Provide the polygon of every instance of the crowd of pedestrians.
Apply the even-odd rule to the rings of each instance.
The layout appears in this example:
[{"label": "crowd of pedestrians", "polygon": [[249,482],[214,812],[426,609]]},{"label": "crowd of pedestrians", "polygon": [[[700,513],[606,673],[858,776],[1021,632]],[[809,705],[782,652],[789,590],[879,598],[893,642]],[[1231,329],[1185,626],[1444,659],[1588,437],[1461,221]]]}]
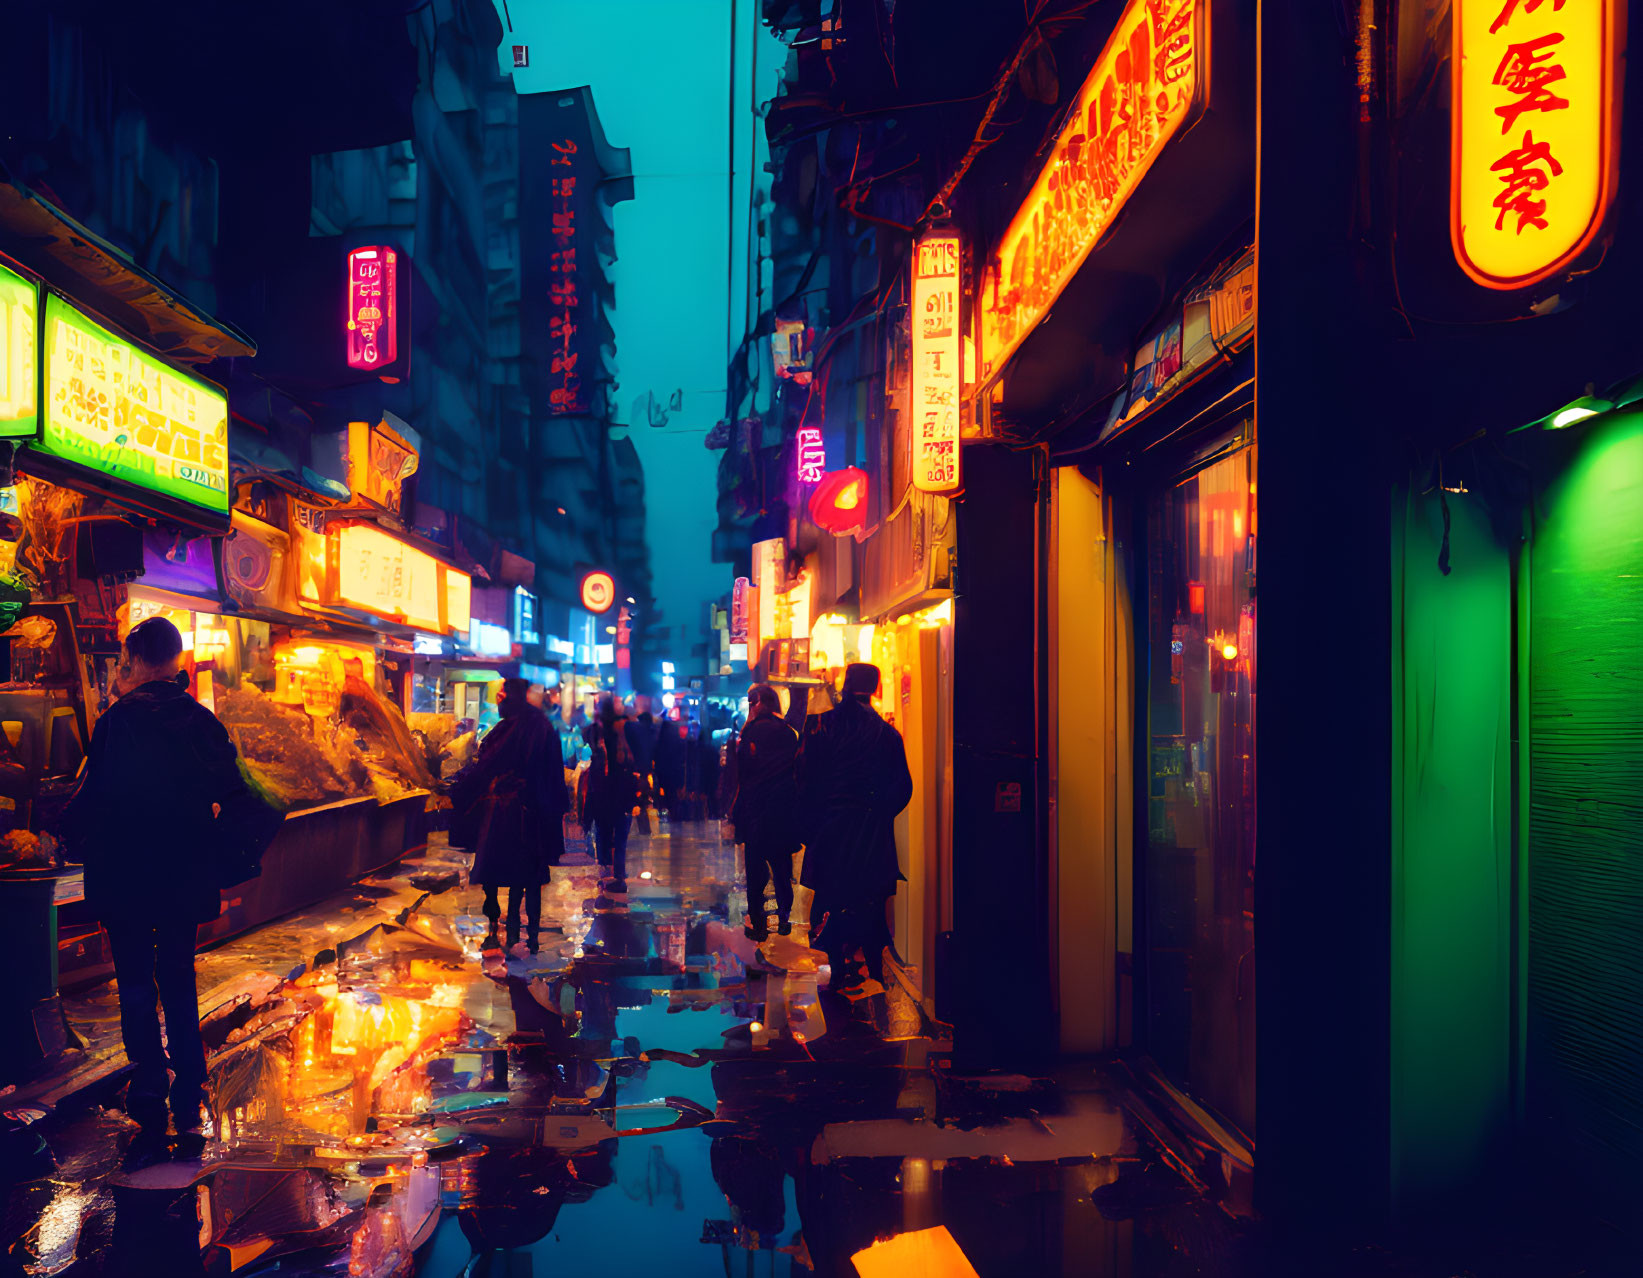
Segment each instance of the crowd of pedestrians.
[{"label": "crowd of pedestrians", "polygon": [[[813,892],[809,939],[827,953],[835,989],[883,979],[883,957],[891,942],[887,911],[900,881],[893,823],[913,794],[902,738],[871,707],[880,676],[874,665],[850,665],[833,708],[816,716],[797,703],[784,714],[781,695],[767,683],[750,689],[747,720],[720,754],[698,724],[655,712],[647,697],[628,707],[609,693],[597,701],[592,719],[560,713],[558,691],[507,678],[497,695],[498,722],[468,750],[440,755],[463,766],[442,786],[450,801],[450,844],[473,852],[471,881],[482,888],[489,946],[540,948],[542,889],[564,855],[568,814],[590,832],[608,898],[627,893],[626,849],[631,826],[654,811],[675,822],[725,817],[727,832],[744,850],[749,907],[746,935],[762,944],[771,934],[764,893],[773,886],[778,932],[790,933],[794,900],[793,857],[803,851],[802,883]],[[82,782],[60,825],[70,856],[86,864],[86,893],[110,935],[119,990],[122,1034],[133,1069],[129,1106],[146,1131],[164,1137],[170,1117],[179,1133],[198,1130],[206,1076],[194,971],[195,929],[219,911],[219,890],[251,877],[282,819],[243,780],[234,745],[213,714],[187,694],[180,633],[170,621],[155,617],[133,628],[124,644],[112,707],[97,721]],[[567,750],[562,725],[577,728],[576,748]],[[150,867],[163,860],[174,872],[156,878]],[[164,1006],[168,1031],[162,1040],[159,1007]]]}]

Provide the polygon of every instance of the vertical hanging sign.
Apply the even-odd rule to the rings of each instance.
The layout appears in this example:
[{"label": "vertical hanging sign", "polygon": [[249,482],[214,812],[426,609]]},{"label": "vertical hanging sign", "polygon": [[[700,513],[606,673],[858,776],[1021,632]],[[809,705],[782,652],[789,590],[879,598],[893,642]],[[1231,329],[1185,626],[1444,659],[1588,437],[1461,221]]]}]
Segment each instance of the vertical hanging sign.
[{"label": "vertical hanging sign", "polygon": [[929,493],[952,493],[962,486],[960,459],[960,342],[958,316],[960,281],[960,245],[957,233],[942,230],[927,232],[915,243],[913,259],[911,356],[912,362],[912,481],[916,489]]},{"label": "vertical hanging sign", "polygon": [[751,586],[750,578],[740,577],[735,579],[730,616],[728,643],[744,645],[748,642],[749,620],[749,597]]},{"label": "vertical hanging sign", "polygon": [[575,339],[580,327],[581,307],[578,261],[578,143],[568,136],[552,142],[551,215],[552,249],[549,286],[549,414],[557,417],[587,411],[578,367],[579,353]]},{"label": "vertical hanging sign", "polygon": [[393,364],[397,356],[397,320],[396,309],[397,253],[384,245],[353,249],[348,256],[346,333],[346,359],[349,367],[370,370]]},{"label": "vertical hanging sign", "polygon": [[1541,281],[1568,267],[1586,250],[1600,228],[1613,195],[1621,86],[1616,78],[1617,0],[1453,0],[1451,235],[1457,262],[1475,282],[1492,289],[1516,289]]}]

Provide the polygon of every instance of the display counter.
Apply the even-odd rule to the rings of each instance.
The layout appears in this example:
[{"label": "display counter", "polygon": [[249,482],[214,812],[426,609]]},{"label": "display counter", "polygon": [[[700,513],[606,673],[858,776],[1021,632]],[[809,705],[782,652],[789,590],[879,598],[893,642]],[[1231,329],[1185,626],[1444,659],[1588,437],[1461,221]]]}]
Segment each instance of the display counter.
[{"label": "display counter", "polygon": [[[413,791],[384,803],[371,796],[354,797],[290,812],[263,859],[261,875],[222,892],[224,907],[218,918],[199,927],[198,942],[202,948],[314,904],[425,846],[428,791]],[[106,939],[83,900],[59,905],[58,941],[60,981],[67,985],[105,977],[111,966]]]}]

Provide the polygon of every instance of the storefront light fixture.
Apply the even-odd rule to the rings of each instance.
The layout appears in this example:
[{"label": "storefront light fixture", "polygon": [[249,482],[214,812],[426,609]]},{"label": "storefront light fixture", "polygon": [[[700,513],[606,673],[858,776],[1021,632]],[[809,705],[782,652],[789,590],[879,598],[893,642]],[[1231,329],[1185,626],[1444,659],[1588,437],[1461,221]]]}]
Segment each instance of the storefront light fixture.
[{"label": "storefront light fixture", "polygon": [[1588,418],[1610,410],[1613,406],[1610,402],[1590,395],[1585,395],[1550,416],[1545,424],[1548,429],[1564,429]]},{"label": "storefront light fixture", "polygon": [[1236,660],[1239,654],[1239,650],[1235,644],[1229,643],[1222,646],[1221,653],[1224,659],[1230,662]]}]

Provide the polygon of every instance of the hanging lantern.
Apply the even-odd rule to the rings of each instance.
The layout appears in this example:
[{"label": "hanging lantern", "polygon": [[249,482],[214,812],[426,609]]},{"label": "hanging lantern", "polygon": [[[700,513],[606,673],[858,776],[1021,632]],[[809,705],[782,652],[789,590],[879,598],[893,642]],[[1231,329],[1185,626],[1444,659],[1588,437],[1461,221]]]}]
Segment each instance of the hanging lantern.
[{"label": "hanging lantern", "polygon": [[809,502],[809,514],[818,527],[835,535],[845,535],[862,529],[866,525],[869,490],[869,475],[855,466],[824,474]]}]

